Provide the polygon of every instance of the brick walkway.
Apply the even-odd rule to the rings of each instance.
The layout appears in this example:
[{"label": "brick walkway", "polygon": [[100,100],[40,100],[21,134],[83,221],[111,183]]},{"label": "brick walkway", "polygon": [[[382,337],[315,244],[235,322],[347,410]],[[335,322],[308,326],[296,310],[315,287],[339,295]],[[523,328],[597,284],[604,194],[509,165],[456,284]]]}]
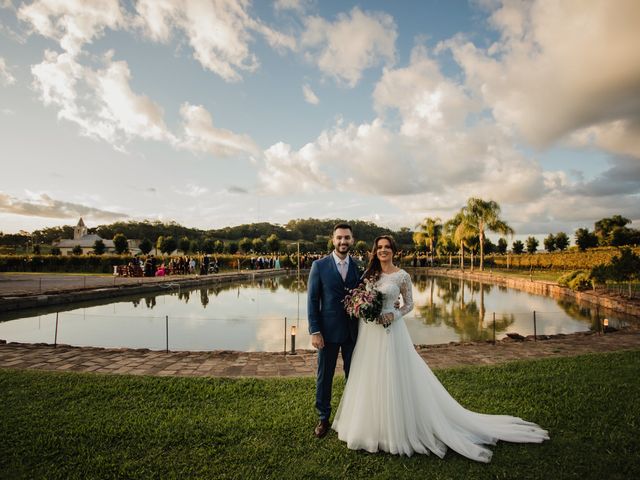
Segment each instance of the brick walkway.
[{"label": "brick walkway", "polygon": [[[214,352],[169,352],[142,350],[112,349],[60,346],[9,343],[0,345],[0,368],[24,369],[166,376],[264,377],[287,376],[314,376],[316,366],[316,353],[305,349],[295,355],[285,355],[281,353],[220,351]],[[535,342],[506,340],[493,345],[485,343],[452,344],[421,346],[416,349],[424,360],[434,369],[458,366],[496,364],[516,360],[579,355],[579,354],[627,350],[640,350],[640,331],[628,331],[603,335],[587,334],[572,334]]]}]

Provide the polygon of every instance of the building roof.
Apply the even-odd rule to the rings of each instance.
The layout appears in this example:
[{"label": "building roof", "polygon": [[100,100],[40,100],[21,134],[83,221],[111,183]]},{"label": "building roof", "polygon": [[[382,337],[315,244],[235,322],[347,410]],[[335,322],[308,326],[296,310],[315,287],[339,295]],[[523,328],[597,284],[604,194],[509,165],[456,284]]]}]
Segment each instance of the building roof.
[{"label": "building roof", "polygon": [[54,246],[65,248],[67,247],[72,248],[78,245],[82,247],[93,247],[97,240],[102,240],[106,248],[114,248],[114,244],[112,240],[102,239],[99,235],[93,234],[83,235],[80,239],[64,239],[54,244]]},{"label": "building roof", "polygon": [[77,225],[78,226],[86,227],[85,226],[84,222],[83,220],[81,216]]}]

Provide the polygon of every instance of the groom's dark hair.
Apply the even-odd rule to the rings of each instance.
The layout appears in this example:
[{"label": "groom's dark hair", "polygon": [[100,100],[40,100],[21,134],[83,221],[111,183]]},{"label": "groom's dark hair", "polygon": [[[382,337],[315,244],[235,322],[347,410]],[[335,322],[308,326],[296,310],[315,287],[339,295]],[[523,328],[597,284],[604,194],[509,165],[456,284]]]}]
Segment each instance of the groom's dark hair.
[{"label": "groom's dark hair", "polygon": [[333,228],[333,232],[334,234],[337,229],[349,229],[353,234],[353,230],[350,224],[346,223],[337,223]]}]

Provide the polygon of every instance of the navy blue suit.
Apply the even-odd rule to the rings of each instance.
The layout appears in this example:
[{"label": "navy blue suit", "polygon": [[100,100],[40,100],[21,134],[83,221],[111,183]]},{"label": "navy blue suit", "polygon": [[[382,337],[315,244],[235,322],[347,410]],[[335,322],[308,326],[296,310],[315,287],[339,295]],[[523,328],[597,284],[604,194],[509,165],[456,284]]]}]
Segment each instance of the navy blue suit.
[{"label": "navy blue suit", "polygon": [[308,282],[308,298],[307,302],[309,333],[321,332],[326,346],[318,351],[318,363],[316,393],[316,406],[321,420],[329,420],[331,412],[331,401],[332,385],[338,354],[341,350],[344,366],[345,376],[348,377],[351,359],[358,332],[358,320],[347,315],[342,302],[348,289],[357,287],[359,280],[359,274],[354,260],[350,257],[348,272],[344,282],[337,268],[333,255],[329,255],[313,262]]}]

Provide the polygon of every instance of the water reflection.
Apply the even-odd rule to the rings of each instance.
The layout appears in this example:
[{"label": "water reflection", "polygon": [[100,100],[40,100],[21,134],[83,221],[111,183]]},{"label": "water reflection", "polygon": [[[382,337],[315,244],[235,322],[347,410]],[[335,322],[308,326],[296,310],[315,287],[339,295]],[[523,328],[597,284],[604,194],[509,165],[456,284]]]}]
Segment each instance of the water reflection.
[{"label": "water reflection", "polygon": [[[290,325],[298,326],[297,348],[311,348],[306,319],[306,300],[307,278],[294,275],[264,278],[233,284],[213,284],[190,290],[183,290],[175,284],[158,293],[77,304],[49,307],[27,313],[9,313],[0,315],[0,337],[9,341],[53,343],[56,312],[60,317],[59,342],[75,345],[164,349],[167,341],[165,322],[169,325],[169,345],[172,350],[214,350],[218,349],[282,351],[288,338]],[[414,343],[427,344],[466,341],[492,340],[494,332],[493,318],[495,313],[495,333],[498,340],[511,331],[526,335],[534,333],[533,312],[536,311],[537,334],[569,333],[600,327],[597,319],[607,315],[610,325],[618,328],[623,322],[620,316],[585,308],[569,302],[555,300],[480,282],[413,274],[415,310],[404,318]]]},{"label": "water reflection", "polygon": [[[488,322],[486,316],[485,295],[491,292],[493,285],[479,282],[469,281],[466,286],[464,280],[441,277],[428,277],[423,275],[415,278],[416,289],[421,293],[425,293],[428,300],[425,304],[416,304],[415,315],[420,318],[425,325],[437,327],[444,325],[452,329],[459,337],[460,341],[472,341],[493,339],[494,332],[493,315]],[[515,315],[508,313],[496,314],[495,325],[496,337],[505,331],[515,322]]]}]

